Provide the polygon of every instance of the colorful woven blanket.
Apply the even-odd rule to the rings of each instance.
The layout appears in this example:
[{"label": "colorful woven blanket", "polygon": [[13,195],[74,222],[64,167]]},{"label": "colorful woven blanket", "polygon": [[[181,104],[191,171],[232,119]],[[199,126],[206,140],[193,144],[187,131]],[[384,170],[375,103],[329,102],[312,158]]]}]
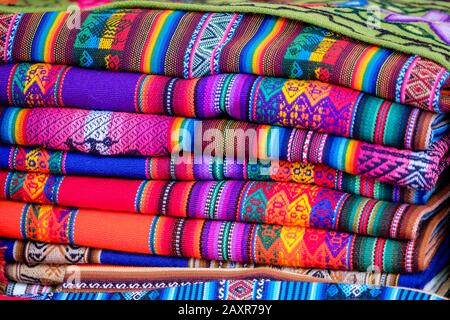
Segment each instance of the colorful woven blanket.
[{"label": "colorful woven blanket", "polygon": [[447,235],[448,210],[444,209],[429,220],[423,228],[421,236],[417,240],[403,241],[371,237],[329,230],[236,222],[228,222],[198,219],[188,219],[157,216],[132,214],[31,204],[0,200],[0,236],[4,237],[54,243],[71,244],[130,252],[230,261],[245,263],[270,264],[284,266],[366,271],[375,265],[382,272],[396,273],[421,271],[425,270],[439,245]]},{"label": "colorful woven blanket", "polygon": [[[275,2],[234,0],[144,1],[111,0],[91,1],[54,0],[31,5],[25,0],[10,0],[0,6],[0,291],[18,299],[243,299],[440,299],[437,294],[450,295],[449,241],[450,107],[450,4],[439,1],[413,3],[402,0],[325,1],[285,0]],[[410,292],[400,286],[427,290]]]},{"label": "colorful woven blanket", "polygon": [[[65,280],[61,283],[61,288],[73,288],[79,284],[88,289],[100,285],[106,290],[110,284],[123,285],[130,282],[137,283],[149,283],[150,278],[160,280],[164,278],[189,280],[195,277],[209,278],[232,277],[240,276],[255,277],[262,275],[271,279],[297,281],[321,281],[341,283],[376,285],[381,286],[396,286],[420,289],[430,286],[440,287],[449,277],[437,276],[448,263],[450,258],[450,253],[447,249],[450,242],[448,237],[440,246],[430,263],[429,267],[423,272],[407,274],[391,274],[372,271],[368,272],[344,271],[267,266],[263,265],[243,264],[233,262],[211,261],[190,258],[172,257],[139,254],[67,245],[52,244],[35,242],[25,242],[17,240],[0,239],[1,245],[6,246],[5,259],[7,263],[26,263],[26,266],[22,264],[17,264],[17,268],[9,267],[8,279],[16,281],[31,283],[41,283],[51,275],[58,275],[57,279],[61,279],[62,275]],[[79,269],[72,268],[77,274],[78,283],[74,284],[72,280],[73,272],[69,272],[63,265],[86,265],[84,264],[100,265],[97,273],[95,268],[90,269],[89,278],[85,272],[83,279]],[[135,273],[137,269],[132,268],[117,272],[117,265],[137,267],[153,267],[139,269],[140,277],[133,276],[131,281],[128,277],[128,273]],[[57,273],[48,270],[56,265],[61,265]],[[114,265],[113,269],[105,269],[104,265]],[[52,265],[36,269],[30,267]],[[162,269],[166,274],[161,274]]]},{"label": "colorful woven blanket", "polygon": [[[314,79],[338,84],[376,95],[400,103],[413,105],[427,110],[448,112],[450,107],[446,89],[449,73],[446,68],[430,60],[363,43],[319,27],[292,20],[270,16],[234,13],[207,13],[164,10],[115,9],[103,11],[81,12],[79,27],[72,24],[70,12],[56,12],[0,15],[2,28],[0,34],[0,61],[8,62],[35,61],[104,69],[131,71],[188,78],[198,77],[219,73],[248,73],[260,75],[295,78],[307,80]],[[423,79],[419,90],[415,90],[418,79]]]},{"label": "colorful woven blanket", "polygon": [[[189,80],[160,76],[90,70],[60,65],[23,63],[0,65],[0,90],[7,93],[0,99],[0,103],[6,105],[37,107],[75,107],[90,109],[172,115],[199,118],[211,118],[227,115],[237,120],[307,129],[358,139],[379,144],[410,149],[428,149],[433,142],[439,140],[449,127],[449,120],[441,115],[394,103],[365,94],[358,91],[318,81],[305,81],[289,79],[262,77],[243,74],[223,74]],[[110,94],[116,92],[121,94]]]},{"label": "colorful woven blanket", "polygon": [[55,289],[51,286],[33,285],[29,284],[17,283],[12,281],[8,281],[4,286],[4,290],[5,296],[0,295],[0,300],[7,298],[15,298],[21,296],[32,296],[39,295],[52,292]]},{"label": "colorful woven blanket", "polygon": [[428,204],[423,206],[416,206],[373,200],[320,187],[304,184],[273,182],[240,181],[196,182],[177,182],[173,181],[117,179],[93,177],[61,176],[33,173],[0,171],[0,198],[36,203],[141,213],[176,217],[248,222],[328,229],[395,239],[416,239],[419,235],[421,225],[434,214],[447,208],[450,186],[446,186],[432,198]]},{"label": "colorful woven blanket", "polygon": [[426,292],[401,288],[383,287],[376,287],[364,285],[358,285],[283,281],[269,281],[263,279],[259,280],[226,280],[163,288],[146,291],[102,292],[87,294],[82,292],[58,293],[51,292],[32,296],[27,295],[23,296],[38,300],[174,300],[293,300],[341,300],[345,299],[358,300],[442,300],[443,298]]},{"label": "colorful woven blanket", "polygon": [[[423,204],[427,203],[434,190],[417,190],[381,182],[371,178],[346,173],[320,164],[282,161],[259,161],[251,163],[245,160],[241,163],[234,159],[226,158],[222,159],[207,157],[197,160],[192,155],[190,160],[183,163],[176,161],[176,157],[129,157],[123,156],[109,157],[36,148],[26,148],[18,146],[8,146],[0,145],[0,169],[61,175],[105,176],[123,178],[188,181],[235,180],[245,180],[291,182],[310,184],[377,199],[402,203]],[[445,174],[440,179],[442,183],[447,180]]]},{"label": "colorful woven blanket", "polygon": [[426,151],[401,150],[306,130],[254,124],[229,120],[206,120],[202,121],[188,118],[73,109],[40,108],[28,109],[10,107],[0,109],[0,142],[30,146],[39,146],[63,150],[77,151],[94,154],[115,155],[167,156],[173,154],[179,154],[180,162],[189,161],[183,152],[192,152],[201,156],[229,157],[233,159],[258,159],[298,161],[325,165],[349,173],[374,178],[380,181],[421,189],[429,190],[433,188],[439,175],[447,164],[446,154],[450,145],[450,136],[446,135]]}]

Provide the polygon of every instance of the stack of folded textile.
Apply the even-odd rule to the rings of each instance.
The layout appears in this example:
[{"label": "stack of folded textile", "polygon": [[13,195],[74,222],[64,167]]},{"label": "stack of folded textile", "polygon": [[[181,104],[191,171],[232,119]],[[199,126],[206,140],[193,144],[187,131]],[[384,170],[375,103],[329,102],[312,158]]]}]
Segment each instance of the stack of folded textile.
[{"label": "stack of folded textile", "polygon": [[[0,75],[0,285],[5,295],[38,299],[440,299],[450,294],[449,186],[448,182],[450,89],[450,40],[443,30],[450,24],[450,4],[436,2],[409,7],[402,2],[360,1],[306,4],[275,4],[244,2],[233,5],[122,1],[79,12],[57,11],[18,13],[23,7],[0,7]],[[377,27],[369,27],[365,22],[374,4],[378,4]]]}]

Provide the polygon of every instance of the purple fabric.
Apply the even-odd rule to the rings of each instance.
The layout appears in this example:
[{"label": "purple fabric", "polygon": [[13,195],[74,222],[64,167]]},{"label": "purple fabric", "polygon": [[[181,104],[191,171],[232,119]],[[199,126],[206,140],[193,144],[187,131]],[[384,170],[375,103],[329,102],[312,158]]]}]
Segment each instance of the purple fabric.
[{"label": "purple fabric", "polygon": [[[93,105],[97,110],[123,111],[124,106],[134,106],[135,89],[138,81],[141,75],[132,73],[123,73],[104,72],[91,70],[87,73],[83,68],[71,68],[68,73],[72,79],[76,79],[76,81],[69,81],[65,83],[63,87],[62,96],[69,100],[71,105],[84,109],[91,109]],[[95,94],[93,94],[91,83],[96,83],[96,87]]]}]

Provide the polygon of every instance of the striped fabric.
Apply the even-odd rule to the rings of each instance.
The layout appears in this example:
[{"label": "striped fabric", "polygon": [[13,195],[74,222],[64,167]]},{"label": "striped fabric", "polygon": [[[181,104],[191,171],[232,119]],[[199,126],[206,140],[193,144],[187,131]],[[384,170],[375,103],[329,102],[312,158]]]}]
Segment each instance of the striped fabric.
[{"label": "striped fabric", "polygon": [[319,228],[396,239],[416,239],[425,220],[448,205],[447,199],[450,194],[449,186],[434,195],[426,206],[415,206],[374,200],[311,185],[278,182],[232,181],[206,182],[202,181],[178,182],[171,181],[114,179],[91,177],[63,176],[29,173],[0,171],[0,198],[28,202],[139,213],[177,217],[273,224],[309,228]]},{"label": "striped fabric", "polygon": [[[105,69],[130,71],[190,78],[220,73],[242,73],[303,79],[314,79],[346,86],[398,102],[437,112],[446,112],[450,110],[443,85],[450,75],[446,69],[434,62],[416,56],[404,54],[360,42],[316,26],[272,16],[232,13],[205,13],[197,12],[124,9],[87,12],[81,12],[80,28],[74,25],[69,12],[54,12],[10,15],[0,15],[0,19],[7,27],[0,37],[5,39],[0,45],[0,52],[4,52],[0,60],[6,62],[36,61]],[[418,77],[426,80],[417,87]]]},{"label": "striped fabric", "polygon": [[[320,164],[280,161],[258,161],[252,164],[245,160],[241,162],[229,158],[219,159],[205,156],[201,160],[191,155],[189,160],[184,163],[176,161],[176,157],[126,157],[122,156],[110,157],[37,148],[26,148],[18,146],[10,146],[0,145],[0,169],[61,175],[79,175],[103,177],[133,178],[138,179],[187,181],[238,180],[293,182],[305,184],[312,184],[323,187],[376,199],[402,203],[421,204],[426,204],[433,193],[434,189],[427,191],[401,187],[361,176],[349,174]],[[440,182],[446,181],[444,175]]]},{"label": "striped fabric", "polygon": [[319,229],[196,219],[188,219],[118,212],[70,208],[0,200],[0,237],[55,243],[70,244],[128,252],[239,262],[283,266],[364,271],[375,267],[382,272],[395,273],[423,271],[427,268],[436,250],[448,234],[446,229],[448,220],[446,209],[437,214],[424,225],[420,237],[416,240],[405,241],[365,236],[337,231]]},{"label": "striped fabric", "polygon": [[441,297],[423,292],[401,288],[383,287],[375,287],[364,285],[337,284],[306,282],[280,281],[268,281],[262,280],[229,280],[210,282],[152,290],[147,292],[139,291],[135,292],[73,293],[45,293],[31,297],[37,300],[203,300],[320,300],[341,300],[345,299],[358,300],[442,300]]},{"label": "striped fabric", "polygon": [[8,93],[0,97],[0,103],[7,105],[35,107],[76,107],[86,109],[161,114],[200,118],[213,118],[228,116],[237,120],[307,129],[353,138],[394,147],[421,150],[429,148],[432,143],[440,139],[449,127],[449,121],[445,116],[398,104],[343,87],[312,80],[308,81],[300,80],[264,77],[242,74],[217,75],[188,80],[159,76],[91,70],[60,65],[23,63],[12,65],[8,64],[0,65],[0,90]]},{"label": "striped fabric", "polygon": [[[6,247],[5,258],[6,264],[17,263],[25,267],[21,268],[21,282],[41,283],[40,278],[32,275],[36,275],[35,266],[45,265],[50,268],[54,265],[63,265],[66,279],[61,288],[71,289],[70,278],[72,274],[67,267],[72,267],[80,274],[78,267],[88,266],[89,268],[80,282],[85,284],[87,288],[94,290],[96,285],[102,283],[99,278],[103,279],[115,276],[116,282],[123,284],[129,283],[127,273],[140,273],[139,277],[143,283],[147,283],[151,280],[161,280],[164,272],[172,279],[188,280],[193,276],[214,278],[235,277],[239,274],[243,277],[262,276],[280,280],[298,280],[336,282],[385,286],[395,286],[422,289],[436,278],[436,284],[445,282],[445,278],[438,275],[450,261],[450,253],[447,249],[450,242],[448,237],[441,245],[432,259],[428,268],[423,272],[407,274],[399,274],[379,273],[372,270],[365,272],[283,267],[276,267],[264,265],[244,264],[232,262],[215,261],[178,257],[150,255],[91,248],[77,246],[24,241],[18,240],[0,239],[0,245]],[[105,282],[105,289],[112,282]],[[48,273],[48,269],[43,268],[42,272]],[[166,268],[170,268],[169,273]]]},{"label": "striped fabric", "polygon": [[0,143],[30,146],[40,146],[66,151],[78,151],[91,154],[141,156],[167,156],[174,154],[179,156],[178,161],[183,162],[189,161],[184,152],[192,152],[199,157],[203,156],[228,157],[232,159],[267,160],[282,160],[320,164],[355,175],[359,175],[390,183],[422,190],[429,190],[434,188],[439,175],[448,164],[446,154],[450,144],[450,138],[447,134],[426,151],[413,151],[381,146],[342,137],[329,135],[307,130],[255,124],[230,120],[200,120],[188,118],[75,109],[38,108],[28,109],[10,107],[0,109]]},{"label": "striped fabric", "polygon": [[230,7],[217,0],[169,1],[116,1],[97,10],[80,10],[74,5],[65,10],[70,0],[53,0],[26,7],[28,0],[12,0],[0,6],[0,299],[61,300],[267,300],[439,300],[450,293],[449,213],[450,135],[450,38],[447,34],[450,6],[439,1],[425,4],[375,0],[310,3],[305,0],[282,0],[278,5],[260,1],[234,2]]}]

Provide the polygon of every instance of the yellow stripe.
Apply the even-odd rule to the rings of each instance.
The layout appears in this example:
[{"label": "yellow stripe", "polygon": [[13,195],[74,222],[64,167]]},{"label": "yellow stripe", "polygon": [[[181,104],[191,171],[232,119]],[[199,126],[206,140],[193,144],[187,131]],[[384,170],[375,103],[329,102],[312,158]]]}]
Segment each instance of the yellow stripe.
[{"label": "yellow stripe", "polygon": [[353,79],[353,88],[360,90],[362,89],[364,75],[368,65],[373,57],[377,52],[381,48],[377,47],[371,47],[371,48],[365,51],[365,52],[357,64],[357,68],[356,73]]},{"label": "yellow stripe", "polygon": [[[183,118],[175,118],[175,119],[172,124],[172,127],[170,131],[171,134],[169,143],[170,147],[170,152],[176,151],[176,152],[180,151],[179,148],[181,148],[184,142],[180,143],[182,133],[180,129],[184,120]],[[185,137],[188,138],[192,139],[195,137]]]},{"label": "yellow stripe", "polygon": [[369,232],[373,233],[374,225],[375,220],[377,216],[381,206],[381,202],[376,202],[372,209],[372,211],[366,228],[367,232]]},{"label": "yellow stripe", "polygon": [[50,63],[54,62],[53,55],[54,41],[57,32],[66,19],[65,20],[67,14],[66,12],[62,12],[57,15],[57,16],[48,34],[45,42],[44,51],[44,61],[46,62],[50,62]]},{"label": "yellow stripe", "polygon": [[355,173],[354,167],[355,167],[356,162],[355,155],[359,145],[359,142],[355,140],[350,140],[350,142],[348,145],[346,154],[345,167],[347,172],[350,173]]},{"label": "yellow stripe", "polygon": [[262,66],[263,60],[261,56],[262,56],[262,52],[266,47],[280,31],[282,28],[286,23],[285,19],[280,19],[282,20],[277,21],[274,26],[272,30],[267,36],[264,40],[255,50],[253,57],[253,64],[252,68],[256,74],[262,74]]},{"label": "yellow stripe", "polygon": [[328,50],[336,41],[337,40],[333,39],[324,38],[319,44],[315,50],[311,54],[309,60],[312,61],[316,62],[320,62],[322,61],[324,56],[327,52]]},{"label": "yellow stripe", "polygon": [[143,70],[141,70],[145,73],[149,73],[151,72],[150,67],[150,62],[152,57],[152,53],[156,42],[160,34],[162,28],[169,15],[173,13],[173,11],[167,11],[162,14],[157,18],[155,22],[155,26],[152,33],[150,34],[150,38],[148,42],[148,44],[144,51],[144,61]]},{"label": "yellow stripe", "polygon": [[257,138],[257,142],[252,146],[257,150],[252,150],[252,155],[255,156],[260,159],[267,159],[268,157],[268,152],[267,148],[268,142],[268,138],[270,130],[270,126],[268,125],[260,125],[257,132],[258,137]]},{"label": "yellow stripe", "polygon": [[25,118],[26,116],[30,110],[26,109],[21,109],[23,110],[20,110],[16,119],[15,136],[15,140],[17,144],[26,144],[25,131]]}]

